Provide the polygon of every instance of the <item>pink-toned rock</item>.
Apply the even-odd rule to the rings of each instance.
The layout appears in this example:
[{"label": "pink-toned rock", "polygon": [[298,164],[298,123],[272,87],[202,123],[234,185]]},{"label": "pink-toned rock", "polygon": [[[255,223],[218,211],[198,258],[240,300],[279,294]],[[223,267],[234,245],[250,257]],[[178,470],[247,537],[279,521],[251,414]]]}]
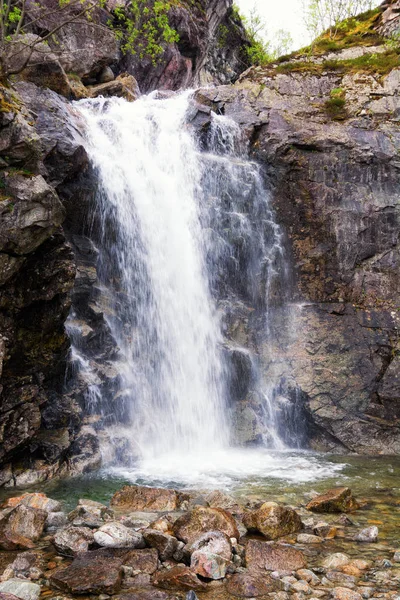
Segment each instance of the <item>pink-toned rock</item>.
[{"label": "pink-toned rock", "polygon": [[266,574],[261,575],[263,576],[247,573],[237,573],[227,581],[226,588],[230,595],[240,598],[255,598],[266,595],[278,589],[278,582]]},{"label": "pink-toned rock", "polygon": [[47,497],[45,493],[27,493],[20,496],[16,497],[9,498],[1,504],[0,508],[14,508],[22,504],[23,505],[43,510],[47,512],[57,512],[62,510],[61,503],[57,501]]},{"label": "pink-toned rock", "polygon": [[307,563],[304,554],[298,550],[288,545],[278,544],[253,540],[249,540],[246,546],[245,555],[246,566],[251,570],[284,571],[292,571],[304,568]]},{"label": "pink-toned rock", "polygon": [[250,512],[244,515],[243,522],[247,530],[254,530],[260,532],[269,540],[273,540],[286,535],[300,531],[303,528],[300,516],[292,509],[288,507],[282,506],[274,502],[266,502],[259,509]]},{"label": "pink-toned rock", "polygon": [[153,584],[158,587],[169,590],[187,590],[202,591],[206,589],[205,584],[199,580],[194,572],[187,567],[179,566],[167,570],[158,571],[153,578]]},{"label": "pink-toned rock", "polygon": [[333,590],[332,591],[331,596],[332,600],[363,600],[361,594],[353,590],[346,588],[342,587],[338,587]]},{"label": "pink-toned rock", "polygon": [[127,555],[124,560],[123,565],[130,567],[134,570],[151,575],[157,570],[158,566],[158,553],[156,549],[152,548],[145,548],[147,549],[131,550]]},{"label": "pink-toned rock", "polygon": [[152,488],[144,486],[126,486],[115,493],[111,500],[111,506],[123,509],[128,509],[134,511],[142,511],[146,512],[157,511],[173,511],[178,509],[180,502],[178,493],[174,490],[159,488]]},{"label": "pink-toned rock", "polygon": [[216,508],[208,508],[199,506],[181,516],[173,525],[173,531],[175,536],[186,543],[192,542],[202,534],[212,531],[219,531],[226,534],[230,538],[234,538],[239,539],[240,535],[233,516],[228,512],[222,509]]},{"label": "pink-toned rock", "polygon": [[190,565],[192,570],[197,574],[203,577],[216,580],[224,578],[231,563],[232,553],[232,546],[230,540],[227,535],[221,532],[215,531],[205,533],[193,542],[187,549],[191,556],[191,561]]},{"label": "pink-toned rock", "polygon": [[24,549],[28,549],[34,547],[34,542],[38,540],[42,534],[47,517],[47,512],[43,510],[20,504],[12,510],[1,520],[0,529],[0,548],[5,550]]}]

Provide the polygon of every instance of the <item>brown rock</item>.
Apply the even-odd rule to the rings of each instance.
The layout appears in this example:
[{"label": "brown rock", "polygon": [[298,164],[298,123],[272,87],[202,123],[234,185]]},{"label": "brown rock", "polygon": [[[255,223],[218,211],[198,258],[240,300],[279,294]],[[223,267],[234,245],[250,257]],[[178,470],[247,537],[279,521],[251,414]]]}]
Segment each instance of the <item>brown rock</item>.
[{"label": "brown rock", "polygon": [[158,554],[157,550],[153,548],[148,549],[132,550],[125,558],[123,564],[134,569],[150,575],[156,571],[158,567]]},{"label": "brown rock", "polygon": [[153,579],[154,585],[161,588],[171,590],[179,589],[184,590],[201,591],[207,588],[197,577],[196,574],[187,567],[182,567],[178,566],[171,569],[157,572]]},{"label": "brown rock", "polygon": [[115,493],[111,500],[111,505],[119,508],[128,509],[134,511],[142,511],[146,512],[157,511],[173,511],[178,509],[179,505],[179,498],[178,493],[174,490],[159,488],[151,488],[143,486],[126,486]]},{"label": "brown rock", "polygon": [[251,570],[285,571],[291,571],[301,569],[306,566],[306,559],[303,553],[288,545],[273,544],[256,540],[249,540],[246,546],[245,555],[246,566]]},{"label": "brown rock", "polygon": [[50,583],[52,587],[74,594],[112,594],[117,592],[121,586],[122,576],[122,566],[126,555],[126,551],[122,551],[106,549],[92,551],[83,553],[76,557],[70,566],[58,571],[50,577]]},{"label": "brown rock", "polygon": [[342,487],[343,488],[338,488],[332,489],[321,495],[319,495],[315,498],[306,506],[307,510],[320,513],[329,513],[350,512],[356,510],[360,506],[353,496],[350,489]]},{"label": "brown rock", "polygon": [[83,552],[87,552],[90,546],[94,541],[94,536],[92,530],[86,527],[79,527],[69,526],[56,532],[53,543],[58,551],[62,554],[70,556]]},{"label": "brown rock", "polygon": [[27,493],[20,496],[16,497],[9,498],[1,504],[0,508],[14,508],[22,504],[33,508],[40,509],[44,510],[48,512],[56,512],[61,511],[61,504],[57,501],[47,497],[45,493]]},{"label": "brown rock", "polygon": [[42,534],[47,516],[47,512],[43,510],[34,508],[20,504],[13,510],[2,520],[0,528],[0,547],[6,550],[33,548],[33,542],[38,540]]},{"label": "brown rock", "polygon": [[278,538],[301,530],[303,528],[300,516],[292,509],[287,507],[281,506],[274,502],[269,502],[263,504],[260,508],[255,511],[250,512],[244,515],[243,522],[247,530],[255,530],[260,532],[269,540],[273,540]]},{"label": "brown rock", "polygon": [[176,538],[170,535],[157,530],[148,529],[143,532],[143,536],[147,544],[152,548],[156,549],[161,560],[164,561],[172,558],[178,547],[179,542]]},{"label": "brown rock", "polygon": [[211,531],[219,531],[224,533],[230,538],[234,538],[239,539],[240,535],[234,519],[230,513],[220,508],[208,508],[199,506],[178,518],[173,525],[173,531],[176,537],[186,543],[193,541],[202,534]]},{"label": "brown rock", "polygon": [[342,587],[338,587],[333,590],[332,591],[331,598],[334,600],[362,600],[362,595],[357,592],[347,588]]},{"label": "brown rock", "polygon": [[253,598],[265,595],[278,589],[277,587],[277,582],[268,575],[264,573],[261,577],[250,573],[238,573],[229,579],[226,585],[227,591],[233,596],[241,598]]}]

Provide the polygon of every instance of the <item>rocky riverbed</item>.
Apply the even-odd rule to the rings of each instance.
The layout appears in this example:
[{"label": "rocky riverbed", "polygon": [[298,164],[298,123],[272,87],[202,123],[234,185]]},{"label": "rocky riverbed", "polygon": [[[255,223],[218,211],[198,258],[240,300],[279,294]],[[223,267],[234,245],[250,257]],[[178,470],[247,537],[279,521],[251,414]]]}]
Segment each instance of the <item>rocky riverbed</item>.
[{"label": "rocky riverbed", "polygon": [[[270,501],[269,497],[237,497],[218,490],[201,492],[127,485],[113,494],[109,506],[83,497],[69,514],[62,502],[50,498],[43,493],[27,493],[6,499],[0,507],[0,600],[35,600],[47,598],[97,597],[102,600],[113,597],[123,600],[230,600],[237,598],[256,598],[276,600],[300,600],[320,598],[330,600],[399,599],[400,579],[399,502],[395,497],[386,505],[375,504],[371,511],[372,500],[354,496],[349,488],[335,488],[320,494],[311,491],[295,506]],[[387,521],[391,523],[391,536],[387,532]]]}]

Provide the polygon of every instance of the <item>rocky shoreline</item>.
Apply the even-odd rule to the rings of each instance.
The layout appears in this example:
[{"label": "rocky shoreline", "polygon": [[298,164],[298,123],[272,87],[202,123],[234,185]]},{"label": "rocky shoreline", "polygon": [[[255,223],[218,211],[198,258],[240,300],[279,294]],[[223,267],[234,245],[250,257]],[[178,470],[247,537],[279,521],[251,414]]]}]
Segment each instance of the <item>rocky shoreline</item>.
[{"label": "rocky shoreline", "polygon": [[276,600],[300,600],[321,598],[329,600],[399,599],[400,577],[400,550],[381,536],[376,520],[369,519],[367,527],[360,526],[359,515],[369,500],[355,499],[349,488],[336,488],[310,498],[305,505],[293,507],[261,499],[238,500],[222,491],[183,491],[127,485],[113,495],[109,506],[87,499],[80,499],[76,508],[67,514],[60,502],[40,493],[28,493],[5,500],[0,509],[0,600],[35,600],[49,598],[97,597],[102,600],[112,597],[122,600],[232,600],[236,598],[256,598]]}]

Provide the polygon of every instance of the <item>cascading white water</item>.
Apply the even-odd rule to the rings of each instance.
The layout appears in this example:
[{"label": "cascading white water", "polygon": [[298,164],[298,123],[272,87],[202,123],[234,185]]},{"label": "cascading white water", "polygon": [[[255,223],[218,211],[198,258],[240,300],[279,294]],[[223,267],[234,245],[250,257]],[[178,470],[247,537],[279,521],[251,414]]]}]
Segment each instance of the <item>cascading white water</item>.
[{"label": "cascading white water", "polygon": [[101,191],[99,195],[104,237],[103,276],[113,289],[114,317],[109,318],[109,324],[123,356],[124,369],[123,376],[124,393],[131,397],[132,420],[129,433],[146,459],[168,452],[198,452],[203,448],[219,448],[227,445],[228,431],[224,413],[225,391],[219,319],[210,293],[200,221],[200,190],[201,168],[195,145],[184,124],[188,100],[186,93],[171,101],[143,98],[132,104],[120,99],[100,100],[84,104],[81,108],[87,124],[90,156],[98,174]]},{"label": "cascading white water", "polygon": [[[133,480],[218,486],[252,476],[286,477],[292,480],[307,480],[332,472],[312,458],[287,454],[280,458],[264,449],[236,449],[233,428],[236,389],[232,390],[232,354],[239,353],[258,371],[251,349],[242,346],[231,330],[231,313],[256,314],[250,346],[257,347],[257,337],[269,336],[271,307],[288,282],[281,231],[274,218],[258,165],[248,160],[239,127],[227,117],[213,115],[203,153],[189,123],[190,92],[162,99],[153,94],[130,103],[118,98],[81,101],[76,105],[87,125],[87,148],[98,182],[96,213],[100,218],[95,235],[98,247],[97,272],[104,316],[120,351],[109,359],[119,375],[117,390],[103,390],[97,385],[95,361],[85,359],[84,344],[71,315],[69,326],[77,368],[88,385],[85,397],[87,408],[102,417],[109,438],[118,448],[111,460]],[[256,374],[262,419],[265,423],[264,445],[276,450],[286,449],[278,430],[274,400],[275,380],[267,381]]]}]

